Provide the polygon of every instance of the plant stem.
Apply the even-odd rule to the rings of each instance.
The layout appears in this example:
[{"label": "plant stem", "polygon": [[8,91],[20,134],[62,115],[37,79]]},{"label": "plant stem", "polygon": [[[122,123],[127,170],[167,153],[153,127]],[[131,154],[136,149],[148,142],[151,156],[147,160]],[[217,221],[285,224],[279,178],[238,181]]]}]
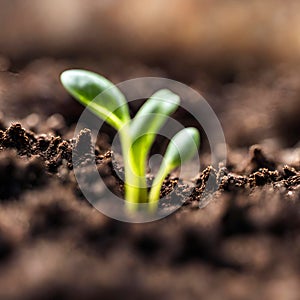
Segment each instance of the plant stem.
[{"label": "plant stem", "polygon": [[145,162],[140,161],[136,156],[132,148],[132,142],[127,129],[123,128],[120,131],[120,136],[122,148],[123,157],[124,161],[125,181],[125,194],[126,206],[128,211],[136,211],[139,203],[146,203],[148,198],[145,174]]},{"label": "plant stem", "polygon": [[147,203],[148,201],[148,194],[146,176],[146,163],[147,153],[144,148],[140,147],[138,150],[133,152],[135,153],[134,158],[138,171],[137,176],[138,174],[139,181],[140,193],[139,198],[140,196],[139,202],[142,203]]},{"label": "plant stem", "polygon": [[162,162],[161,166],[153,182],[152,187],[150,191],[149,198],[149,211],[153,213],[154,212],[157,210],[160,197],[160,193],[164,180],[170,171],[171,168],[167,168],[163,162]]}]

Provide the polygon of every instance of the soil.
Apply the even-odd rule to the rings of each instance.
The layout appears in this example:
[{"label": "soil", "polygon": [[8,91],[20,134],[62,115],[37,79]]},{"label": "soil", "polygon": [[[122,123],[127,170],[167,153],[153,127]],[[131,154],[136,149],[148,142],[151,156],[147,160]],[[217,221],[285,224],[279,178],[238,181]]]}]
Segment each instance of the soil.
[{"label": "soil", "polygon": [[[185,202],[177,212],[162,220],[146,224],[128,224],[111,219],[98,212],[85,200],[78,186],[73,172],[72,151],[78,152],[84,174],[91,172],[85,165],[95,152],[97,169],[110,189],[118,195],[123,195],[123,185],[113,168],[110,144],[114,131],[106,125],[98,138],[95,149],[91,145],[90,131],[84,129],[78,137],[73,137],[75,125],[83,108],[67,95],[57,80],[60,72],[68,68],[84,67],[108,75],[115,82],[139,76],[158,75],[176,79],[176,73],[166,67],[163,72],[149,65],[116,60],[112,63],[102,61],[47,59],[31,60],[23,65],[13,64],[0,74],[0,109],[2,113],[0,129],[0,299],[190,299],[300,299],[300,170],[299,147],[295,146],[299,139],[299,106],[300,82],[291,70],[258,72],[256,81],[241,74],[242,79],[228,82],[213,78],[198,85],[199,74],[193,73],[191,85],[202,91],[220,118],[228,144],[228,162],[217,169],[210,167],[205,141],[200,152],[203,168],[196,178],[187,178],[197,186],[191,191],[188,184],[173,173],[165,180],[161,195],[167,195],[177,183]],[[219,185],[219,190],[205,189],[209,173]],[[185,113],[180,111],[174,116],[183,124],[189,125],[193,123]],[[282,103],[281,96],[288,96],[288,101]],[[186,192],[192,192],[188,199],[184,198]],[[138,109],[131,105],[132,115]],[[187,75],[186,82],[191,81],[191,75]],[[257,102],[260,97],[266,101]],[[159,150],[159,142],[154,147]]]}]

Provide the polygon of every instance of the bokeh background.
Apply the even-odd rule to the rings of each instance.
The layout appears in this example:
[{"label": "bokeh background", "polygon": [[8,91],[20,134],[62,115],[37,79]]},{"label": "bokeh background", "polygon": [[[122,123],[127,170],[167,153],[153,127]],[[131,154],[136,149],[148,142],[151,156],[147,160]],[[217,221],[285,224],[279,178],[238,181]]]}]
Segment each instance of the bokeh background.
[{"label": "bokeh background", "polygon": [[264,143],[275,148],[286,147],[294,147],[299,141],[300,120],[299,116],[300,90],[299,68],[300,64],[300,2],[295,0],[282,1],[270,0],[263,1],[209,0],[155,0],[144,2],[137,0],[85,0],[44,1],[0,0],[0,92],[0,109],[7,121],[24,118],[30,113],[38,113],[39,117],[57,113],[62,114],[68,124],[75,122],[80,114],[81,108],[69,98],[59,85],[58,78],[60,72],[67,68],[81,67],[96,71],[108,77],[115,83],[140,76],[161,76],[181,81],[200,91],[216,112],[222,123],[228,143],[230,147],[247,147],[254,143]]}]

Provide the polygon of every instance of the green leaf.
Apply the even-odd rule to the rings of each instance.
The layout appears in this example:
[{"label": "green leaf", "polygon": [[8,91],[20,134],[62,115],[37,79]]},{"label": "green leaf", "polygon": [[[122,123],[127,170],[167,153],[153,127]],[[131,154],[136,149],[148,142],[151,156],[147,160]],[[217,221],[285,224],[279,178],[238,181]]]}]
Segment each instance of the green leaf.
[{"label": "green leaf", "polygon": [[143,148],[150,148],[159,129],[163,126],[166,121],[168,116],[174,112],[177,109],[180,102],[180,97],[169,90],[165,89],[162,89],[153,94],[144,104],[140,109],[132,121],[130,128],[131,138],[132,136],[133,141],[139,140],[139,143],[143,143]]},{"label": "green leaf", "polygon": [[105,78],[95,73],[84,70],[66,70],[61,75],[61,82],[68,92],[77,100],[88,108],[99,117],[103,119],[118,130],[127,122],[130,120],[129,112],[127,102],[124,95],[121,92],[114,84]]},{"label": "green leaf", "polygon": [[180,102],[180,97],[169,90],[164,89],[156,92],[148,99],[140,109],[132,121],[130,127],[130,136],[132,140],[132,150],[136,161],[138,174],[138,175],[145,178],[146,166],[146,160],[157,133],[166,121],[168,116],[176,110]]},{"label": "green leaf", "polygon": [[197,151],[200,143],[200,137],[199,133],[197,129],[192,127],[184,129],[180,131],[173,137],[168,146],[162,163],[153,183],[149,196],[149,208],[151,212],[156,211],[160,194],[161,187],[165,178],[172,170],[185,162],[193,157]]},{"label": "green leaf", "polygon": [[200,144],[200,137],[199,133],[197,129],[192,127],[188,127],[180,131],[173,137],[168,146],[164,156],[164,162],[168,168],[172,169],[182,164],[193,157],[197,151]]},{"label": "green leaf", "polygon": [[192,127],[188,127],[183,129],[176,134],[174,136],[170,142],[166,151],[164,158],[152,185],[149,196],[149,208],[151,212],[156,211],[158,204],[159,197],[161,188],[165,178],[171,171],[193,157],[198,150],[200,142],[200,137],[199,133],[197,129]]}]

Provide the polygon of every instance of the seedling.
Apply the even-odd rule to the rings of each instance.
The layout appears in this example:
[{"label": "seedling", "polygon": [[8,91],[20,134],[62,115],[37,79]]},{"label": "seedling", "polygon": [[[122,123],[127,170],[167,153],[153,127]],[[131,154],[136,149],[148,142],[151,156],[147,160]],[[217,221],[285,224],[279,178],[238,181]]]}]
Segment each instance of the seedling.
[{"label": "seedling", "polygon": [[198,149],[200,141],[199,133],[197,129],[192,127],[186,128],[178,132],[170,141],[159,169],[149,192],[147,187],[146,180],[147,159],[152,145],[158,132],[167,120],[168,116],[174,112],[178,107],[180,102],[180,97],[167,89],[160,90],[153,94],[143,105],[137,113],[135,117],[131,119],[127,102],[125,97],[117,87],[105,78],[93,72],[82,70],[67,70],[61,74],[61,82],[66,89],[74,98],[87,107],[97,116],[104,120],[119,132],[124,163],[125,177],[125,197],[128,208],[131,209],[135,207],[140,203],[148,203],[150,211],[156,211],[163,181],[170,172],[194,156]]}]

